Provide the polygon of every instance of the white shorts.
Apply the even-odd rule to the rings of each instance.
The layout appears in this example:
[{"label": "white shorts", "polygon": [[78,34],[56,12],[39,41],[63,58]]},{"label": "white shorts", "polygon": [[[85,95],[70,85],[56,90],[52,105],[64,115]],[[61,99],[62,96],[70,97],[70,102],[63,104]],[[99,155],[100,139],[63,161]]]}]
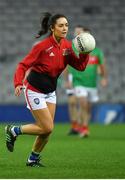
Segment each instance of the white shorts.
[{"label": "white shorts", "polygon": [[46,102],[52,103],[56,104],[56,95],[55,91],[51,93],[46,94],[40,93],[30,90],[26,88],[24,88],[24,93],[27,105],[27,108],[31,110],[36,110],[40,109],[47,108],[47,104]]},{"label": "white shorts", "polygon": [[71,89],[66,89],[66,94],[69,96],[74,95],[74,89],[73,88]]},{"label": "white shorts", "polygon": [[96,88],[89,88],[81,86],[78,86],[74,88],[75,93],[76,97],[86,97],[87,98],[89,102],[97,102],[99,99],[98,92]]}]

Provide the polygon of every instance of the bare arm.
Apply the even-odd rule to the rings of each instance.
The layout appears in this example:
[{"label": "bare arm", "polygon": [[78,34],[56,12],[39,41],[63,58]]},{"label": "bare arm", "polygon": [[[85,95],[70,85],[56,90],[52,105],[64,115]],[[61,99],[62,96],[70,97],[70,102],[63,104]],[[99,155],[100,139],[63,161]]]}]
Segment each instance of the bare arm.
[{"label": "bare arm", "polygon": [[[72,77],[71,77],[72,75],[69,73],[69,71],[68,71],[68,67],[66,67],[66,69],[63,71],[63,78],[64,78],[65,86],[67,88],[69,89],[72,88]],[[71,75],[71,76],[70,76]]]},{"label": "bare arm", "polygon": [[102,64],[100,64],[99,67],[99,73],[101,76],[101,81],[100,82],[103,87],[106,87],[108,84],[108,77],[107,72],[106,63]]}]

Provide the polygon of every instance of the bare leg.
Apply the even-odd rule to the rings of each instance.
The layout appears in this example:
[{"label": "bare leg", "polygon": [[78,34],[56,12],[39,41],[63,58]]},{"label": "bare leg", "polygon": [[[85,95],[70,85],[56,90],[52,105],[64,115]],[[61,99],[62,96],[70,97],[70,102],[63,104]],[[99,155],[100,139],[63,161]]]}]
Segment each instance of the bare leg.
[{"label": "bare leg", "polygon": [[79,108],[79,114],[81,122],[81,125],[83,125],[87,126],[89,124],[90,114],[90,104],[86,98],[82,97],[80,98],[78,98]]},{"label": "bare leg", "polygon": [[[43,108],[45,109],[33,110],[31,112],[34,117],[36,121],[36,122],[37,123],[33,124],[22,125],[21,128],[23,134],[27,134],[38,135],[46,134],[51,132],[53,128],[53,121],[52,117],[48,108]],[[52,104],[54,108],[55,108],[55,104]]]},{"label": "bare leg", "polygon": [[89,134],[89,130],[88,127],[91,113],[91,109],[90,106],[91,108],[90,104],[91,105],[86,98],[82,97],[78,99],[79,105],[79,113],[81,122],[80,135],[81,137],[86,136],[90,135]]},{"label": "bare leg", "polygon": [[43,150],[44,147],[47,143],[49,139],[49,135],[51,134],[46,135],[48,134],[44,135],[41,135],[37,136],[32,148],[32,151],[39,153]]},{"label": "bare leg", "polygon": [[[41,135],[37,136],[33,146],[32,150],[36,152],[41,152],[48,141],[50,133],[48,133]],[[55,115],[55,106],[56,108],[55,104],[49,103],[47,103],[49,112],[50,112],[51,117],[52,121],[52,125],[53,124],[53,120]]]},{"label": "bare leg", "polygon": [[74,96],[69,96],[68,101],[69,109],[69,113],[71,122],[73,122],[75,120],[76,122],[77,118],[77,106],[76,97]]}]

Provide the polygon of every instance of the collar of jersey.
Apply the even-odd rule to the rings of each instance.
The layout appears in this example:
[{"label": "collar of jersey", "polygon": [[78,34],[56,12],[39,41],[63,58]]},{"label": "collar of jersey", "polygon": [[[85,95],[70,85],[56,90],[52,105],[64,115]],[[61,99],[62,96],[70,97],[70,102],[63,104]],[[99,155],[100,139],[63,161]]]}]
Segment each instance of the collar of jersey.
[{"label": "collar of jersey", "polygon": [[56,42],[52,35],[50,37],[50,41],[53,42],[51,43],[57,47],[60,47],[63,41],[63,39],[61,40],[59,44]]}]

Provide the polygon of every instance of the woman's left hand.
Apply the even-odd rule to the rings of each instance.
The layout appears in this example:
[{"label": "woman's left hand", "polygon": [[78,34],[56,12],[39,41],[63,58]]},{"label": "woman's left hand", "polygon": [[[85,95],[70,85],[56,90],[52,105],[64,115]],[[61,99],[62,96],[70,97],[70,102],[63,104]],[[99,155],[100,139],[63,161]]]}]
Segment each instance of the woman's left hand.
[{"label": "woman's left hand", "polygon": [[18,85],[15,89],[15,96],[20,96],[21,92],[22,92],[23,86],[22,85]]}]

